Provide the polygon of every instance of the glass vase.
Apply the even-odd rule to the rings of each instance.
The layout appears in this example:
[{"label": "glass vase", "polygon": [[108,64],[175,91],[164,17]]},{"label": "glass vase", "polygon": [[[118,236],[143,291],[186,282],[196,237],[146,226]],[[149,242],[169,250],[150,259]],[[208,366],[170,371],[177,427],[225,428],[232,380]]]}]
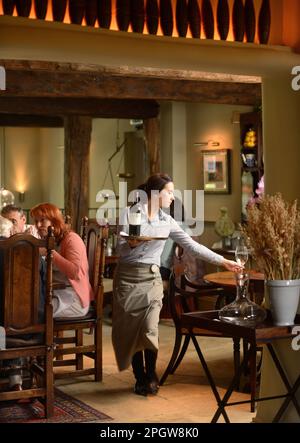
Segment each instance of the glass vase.
[{"label": "glass vase", "polygon": [[231,303],[223,307],[219,312],[219,320],[242,326],[253,327],[260,323],[264,321],[266,317],[266,311],[261,307],[252,301],[248,299],[249,276],[247,273],[237,273],[236,276],[236,291],[237,291],[235,300]]}]

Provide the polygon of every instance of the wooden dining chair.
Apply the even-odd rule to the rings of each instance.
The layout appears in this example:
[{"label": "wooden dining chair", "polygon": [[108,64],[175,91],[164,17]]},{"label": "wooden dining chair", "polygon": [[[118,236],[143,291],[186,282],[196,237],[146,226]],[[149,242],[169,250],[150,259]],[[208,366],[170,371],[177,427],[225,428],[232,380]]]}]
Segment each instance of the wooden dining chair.
[{"label": "wooden dining chair", "polygon": [[[190,331],[183,327],[181,323],[181,317],[183,313],[193,312],[199,310],[198,308],[201,297],[206,296],[212,297],[216,305],[220,304],[223,297],[226,297],[226,294],[222,288],[214,287],[205,284],[203,285],[190,282],[186,275],[182,274],[178,278],[173,271],[170,278],[168,296],[168,304],[175,327],[175,341],[171,357],[166,369],[160,380],[160,386],[164,383],[169,375],[175,372],[182,360],[188,348],[191,339],[200,359],[199,345],[196,336],[215,337],[222,335],[201,329],[194,329],[191,335]],[[235,368],[238,368],[240,360],[240,351],[239,340],[233,340],[234,346],[234,356]],[[194,289],[189,291],[189,286]]]},{"label": "wooden dining chair", "polygon": [[[54,318],[54,331],[56,347],[54,351],[54,367],[72,367],[67,371],[55,371],[55,379],[66,378],[72,376],[94,375],[96,381],[102,381],[102,328],[103,306],[103,277],[105,261],[105,252],[108,235],[108,226],[101,226],[94,220],[90,220],[85,216],[82,225],[82,231],[81,235],[86,247],[87,256],[89,265],[89,275],[90,283],[93,289],[95,298],[91,304],[89,312],[84,317],[68,318]],[[93,344],[84,344],[84,330],[90,331],[93,335]],[[93,367],[84,368],[84,356],[93,360]]]},{"label": "wooden dining chair", "polygon": [[[0,401],[31,399],[39,398],[45,407],[45,416],[49,419],[53,414],[53,403],[54,399],[53,384],[53,324],[52,301],[52,250],[54,246],[54,237],[50,228],[47,239],[41,240],[27,234],[17,234],[7,239],[0,239],[0,253],[2,257],[2,276],[1,289],[2,297],[0,309],[1,313],[1,324],[5,330],[6,340],[5,349],[0,349],[0,361],[3,373],[8,375],[14,367],[13,361],[20,361],[19,370],[26,370],[29,375],[29,380],[24,380],[21,391],[12,391],[4,383],[0,392]],[[40,248],[47,248],[47,254],[44,264],[40,255]],[[45,272],[46,282],[43,288]]]}]

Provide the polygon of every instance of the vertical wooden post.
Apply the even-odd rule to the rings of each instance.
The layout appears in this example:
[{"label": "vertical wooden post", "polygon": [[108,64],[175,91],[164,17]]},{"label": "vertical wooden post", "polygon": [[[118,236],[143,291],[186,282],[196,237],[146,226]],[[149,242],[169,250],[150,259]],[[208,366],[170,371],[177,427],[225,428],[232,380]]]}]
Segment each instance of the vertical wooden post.
[{"label": "vertical wooden post", "polygon": [[65,118],[65,177],[64,181],[65,187],[65,210],[66,214],[71,216],[73,230],[79,233],[82,216],[88,216],[89,182],[89,158],[92,123],[91,117],[73,116]]},{"label": "vertical wooden post", "polygon": [[151,175],[155,173],[160,172],[160,126],[158,118],[150,118],[144,120],[145,129],[145,133],[147,148],[149,158],[150,168],[150,173]]}]

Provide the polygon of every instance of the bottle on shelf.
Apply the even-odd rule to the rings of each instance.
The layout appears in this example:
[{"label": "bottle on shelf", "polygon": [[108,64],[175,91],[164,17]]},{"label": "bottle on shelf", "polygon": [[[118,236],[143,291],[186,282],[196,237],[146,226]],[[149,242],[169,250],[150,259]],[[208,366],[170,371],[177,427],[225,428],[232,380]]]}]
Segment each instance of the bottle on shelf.
[{"label": "bottle on shelf", "polygon": [[257,138],[255,130],[253,128],[249,128],[249,129],[246,133],[243,145],[246,148],[253,148],[255,147],[257,142]]},{"label": "bottle on shelf", "polygon": [[132,205],[130,206],[129,211],[129,235],[132,236],[140,236],[141,226],[141,214],[140,199],[139,192],[136,192],[134,201]]}]

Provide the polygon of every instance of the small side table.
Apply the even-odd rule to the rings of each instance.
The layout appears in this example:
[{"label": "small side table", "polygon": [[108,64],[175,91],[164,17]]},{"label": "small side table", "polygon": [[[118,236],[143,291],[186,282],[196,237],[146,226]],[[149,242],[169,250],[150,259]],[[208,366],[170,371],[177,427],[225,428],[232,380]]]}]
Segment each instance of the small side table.
[{"label": "small side table", "polygon": [[[245,340],[249,343],[249,350],[244,357],[242,362],[230,383],[226,392],[222,399],[219,394],[214,380],[199,345],[199,354],[201,362],[217,402],[218,408],[210,422],[216,423],[222,414],[226,423],[231,423],[225,409],[226,407],[241,404],[252,403],[280,398],[286,398],[273,419],[274,423],[279,422],[288,405],[292,401],[300,418],[300,407],[295,395],[300,385],[300,371],[298,377],[292,387],[273,348],[272,342],[276,340],[289,339],[293,339],[292,327],[288,326],[284,327],[279,327],[274,325],[269,312],[266,321],[254,328],[236,325],[230,323],[222,322],[218,319],[218,311],[211,311],[207,312],[193,312],[182,315],[182,325],[192,332],[195,327],[217,332],[227,337],[237,338],[241,338]],[[236,402],[228,403],[234,389],[238,383],[240,377],[249,360],[250,362],[250,372],[255,371],[254,376],[250,378],[256,381],[256,346],[266,344],[272,358],[283,382],[287,390],[287,394],[269,397],[259,398]]]}]

